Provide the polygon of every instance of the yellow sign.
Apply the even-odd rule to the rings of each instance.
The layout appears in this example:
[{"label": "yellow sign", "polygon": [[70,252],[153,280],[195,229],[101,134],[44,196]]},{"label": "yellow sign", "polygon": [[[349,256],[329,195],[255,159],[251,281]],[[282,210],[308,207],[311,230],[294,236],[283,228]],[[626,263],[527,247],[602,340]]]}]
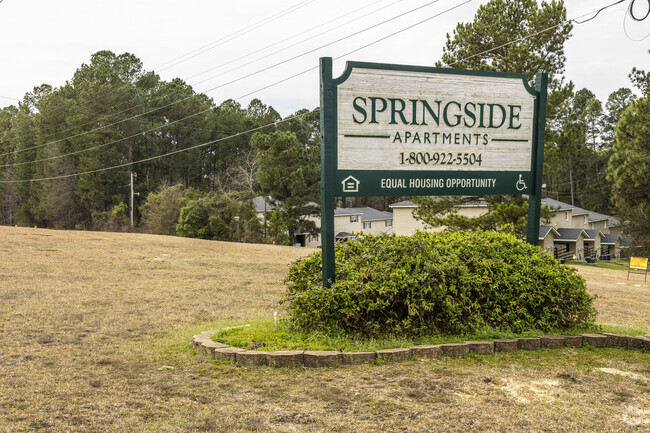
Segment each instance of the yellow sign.
[{"label": "yellow sign", "polygon": [[633,269],[647,270],[648,266],[648,258],[635,257],[631,257],[630,260],[630,268]]}]

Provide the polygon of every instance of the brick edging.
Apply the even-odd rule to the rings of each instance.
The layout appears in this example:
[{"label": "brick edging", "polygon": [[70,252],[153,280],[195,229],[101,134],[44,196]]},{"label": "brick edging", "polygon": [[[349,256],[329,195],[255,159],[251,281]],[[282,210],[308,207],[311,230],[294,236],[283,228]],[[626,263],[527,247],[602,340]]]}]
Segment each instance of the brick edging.
[{"label": "brick edging", "polygon": [[411,358],[431,358],[444,355],[454,357],[462,356],[472,353],[484,355],[499,352],[512,352],[522,350],[558,349],[566,347],[578,348],[588,345],[598,348],[611,347],[650,352],[650,337],[639,336],[635,337],[608,333],[586,334],[575,336],[546,336],[530,338],[502,339],[433,345],[422,345],[405,348],[385,349],[369,352],[309,351],[281,351],[269,352],[241,349],[213,341],[212,337],[219,330],[209,330],[193,336],[192,342],[196,351],[219,361],[228,361],[250,366],[297,367],[303,366],[316,368],[371,363],[378,359],[392,362],[405,361]]}]

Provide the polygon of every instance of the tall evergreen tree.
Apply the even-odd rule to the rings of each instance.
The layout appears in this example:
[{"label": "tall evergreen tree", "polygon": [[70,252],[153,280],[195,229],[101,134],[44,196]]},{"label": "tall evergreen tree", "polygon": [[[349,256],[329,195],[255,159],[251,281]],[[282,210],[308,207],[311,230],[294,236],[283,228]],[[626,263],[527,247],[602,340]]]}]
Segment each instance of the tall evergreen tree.
[{"label": "tall evergreen tree", "polygon": [[622,114],[616,129],[616,143],[613,149],[613,154],[609,162],[609,178],[613,186],[612,193],[617,209],[617,213],[623,221],[627,221],[626,231],[634,237],[636,245],[642,245],[643,254],[650,254],[650,178],[648,174],[650,170],[650,97],[643,97],[631,104]]},{"label": "tall evergreen tree", "polygon": [[320,167],[314,151],[304,143],[299,142],[294,133],[281,131],[277,131],[267,134],[255,133],[250,143],[259,151],[258,164],[258,182],[265,196],[270,196],[283,216],[291,243],[295,242],[295,231],[302,231],[317,232],[312,221],[308,221],[304,217],[318,211],[314,205],[309,203],[318,201]]},{"label": "tall evergreen tree", "polygon": [[[552,104],[558,104],[568,92],[562,82],[565,60],[564,45],[572,29],[572,24],[566,21],[566,10],[563,1],[539,2],[532,0],[515,1],[503,0],[491,0],[479,8],[472,22],[458,24],[453,32],[453,36],[448,34],[442,57],[436,65],[465,69],[520,73],[525,75],[529,83],[533,82],[536,73],[545,72],[549,74],[549,84],[552,91],[549,97],[549,118],[554,115],[555,108]],[[416,214],[423,221],[460,229],[468,223],[458,221],[453,212],[454,207],[465,201],[473,201],[476,197],[442,199],[430,197],[419,197],[414,200],[419,204]],[[476,221],[479,225],[491,227],[506,224],[518,227],[519,218],[510,218],[516,214],[525,214],[528,204],[516,197],[487,197],[488,202],[505,203],[499,208],[498,204],[490,208],[490,215],[485,218],[495,220],[486,224]],[[509,212],[496,212],[506,206]],[[515,213],[512,207],[519,207]]]}]

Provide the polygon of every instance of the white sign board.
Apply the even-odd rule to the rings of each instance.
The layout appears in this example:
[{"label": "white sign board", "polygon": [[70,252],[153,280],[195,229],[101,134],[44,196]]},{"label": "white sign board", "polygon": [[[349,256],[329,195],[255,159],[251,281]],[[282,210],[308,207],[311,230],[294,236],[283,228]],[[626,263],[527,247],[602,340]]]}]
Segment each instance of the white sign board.
[{"label": "white sign board", "polygon": [[354,68],[348,78],[337,87],[337,112],[338,170],[454,171],[513,171],[522,172],[531,170],[535,98],[522,82],[522,78],[509,78],[409,71]]}]

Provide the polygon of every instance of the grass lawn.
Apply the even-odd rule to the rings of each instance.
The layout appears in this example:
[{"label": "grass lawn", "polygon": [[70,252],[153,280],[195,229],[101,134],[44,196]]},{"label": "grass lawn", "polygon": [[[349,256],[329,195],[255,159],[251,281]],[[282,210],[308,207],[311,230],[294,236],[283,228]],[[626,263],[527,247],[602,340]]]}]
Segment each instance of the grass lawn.
[{"label": "grass lawn", "polygon": [[[650,430],[650,354],[610,349],[570,349],[415,361],[398,364],[353,366],[328,370],[251,368],[215,363],[193,353],[189,339],[200,331],[253,320],[272,320],[274,310],[284,315],[277,303],[284,291],[282,280],[291,262],[310,251],[300,248],[215,242],[160,236],[0,227],[0,432],[269,432],[376,432],[471,431],[504,432],[626,432]],[[650,284],[619,270],[579,266],[590,292],[598,295],[599,322],[612,330],[633,328],[647,335],[650,331]]]},{"label": "grass lawn", "polygon": [[627,272],[629,266],[629,262],[625,263],[621,261],[598,261],[594,264],[589,264],[578,262],[570,262],[569,265],[580,267],[596,267],[613,270],[623,270]]}]

